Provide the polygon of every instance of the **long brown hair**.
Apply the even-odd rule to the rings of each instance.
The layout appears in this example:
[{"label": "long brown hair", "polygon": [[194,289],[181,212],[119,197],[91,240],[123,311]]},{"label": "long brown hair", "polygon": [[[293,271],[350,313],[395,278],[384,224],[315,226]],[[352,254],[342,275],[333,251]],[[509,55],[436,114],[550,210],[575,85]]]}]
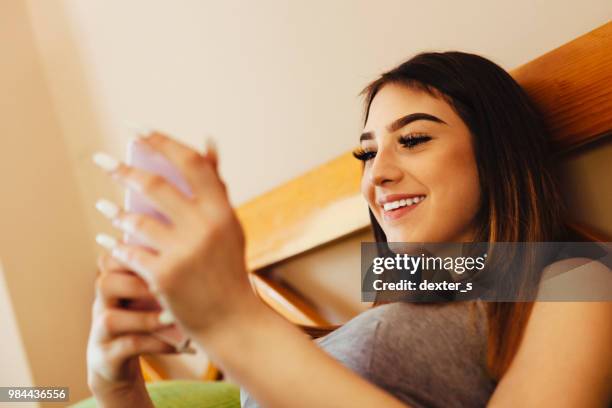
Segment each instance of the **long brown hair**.
[{"label": "long brown hair", "polygon": [[[364,126],[367,121],[372,100],[383,86],[390,83],[400,84],[424,91],[437,98],[443,98],[454,110],[470,130],[478,169],[482,205],[476,216],[477,233],[474,242],[538,242],[563,240],[567,233],[563,221],[564,210],[557,183],[553,175],[550,150],[550,138],[541,116],[524,91],[508,73],[491,61],[478,55],[460,52],[421,53],[382,75],[362,91],[365,98]],[[520,344],[534,302],[493,302],[485,303],[488,326],[487,366],[491,375],[498,380],[506,372]],[[542,263],[533,256],[524,256],[514,267],[495,275],[505,284],[512,285],[519,294],[540,280]],[[370,217],[376,241],[387,242],[384,232],[370,210]],[[499,266],[503,266],[505,261],[499,261]]]}]

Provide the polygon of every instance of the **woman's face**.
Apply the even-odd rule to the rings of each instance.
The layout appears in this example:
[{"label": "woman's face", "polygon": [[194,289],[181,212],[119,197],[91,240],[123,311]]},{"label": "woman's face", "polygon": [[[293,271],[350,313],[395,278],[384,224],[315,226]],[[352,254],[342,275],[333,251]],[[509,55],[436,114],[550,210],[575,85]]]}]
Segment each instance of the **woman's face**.
[{"label": "woman's face", "polygon": [[474,220],[480,204],[480,193],[478,173],[472,146],[472,139],[469,129],[446,101],[400,84],[386,84],[377,93],[370,106],[368,119],[361,136],[361,155],[365,162],[361,190],[378,222],[386,234],[388,242],[469,242],[474,236]]}]

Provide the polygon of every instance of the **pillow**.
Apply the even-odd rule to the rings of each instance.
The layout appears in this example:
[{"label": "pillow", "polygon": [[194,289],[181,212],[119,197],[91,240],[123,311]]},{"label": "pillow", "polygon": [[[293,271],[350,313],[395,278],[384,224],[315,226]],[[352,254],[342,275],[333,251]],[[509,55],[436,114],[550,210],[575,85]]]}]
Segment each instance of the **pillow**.
[{"label": "pillow", "polygon": [[[239,388],[235,385],[227,382],[217,381],[165,380],[146,383],[147,390],[156,408],[240,408],[240,399]],[[96,401],[92,397],[70,406],[72,408],[97,408]]]}]

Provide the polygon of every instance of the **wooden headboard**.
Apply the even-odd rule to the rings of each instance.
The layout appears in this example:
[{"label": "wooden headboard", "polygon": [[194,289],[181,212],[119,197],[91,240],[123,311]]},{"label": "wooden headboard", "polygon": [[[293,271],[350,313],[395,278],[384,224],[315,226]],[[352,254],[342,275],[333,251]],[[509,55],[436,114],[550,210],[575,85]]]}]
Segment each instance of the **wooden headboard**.
[{"label": "wooden headboard", "polygon": [[[260,272],[296,256],[334,242],[352,233],[370,228],[367,206],[359,191],[361,165],[348,152],[335,159],[299,177],[240,206],[238,212],[247,236],[247,260],[256,290],[268,304],[294,322],[307,325],[325,325],[326,321],[297,293],[284,287]],[[560,162],[585,149],[611,152],[610,136],[612,129],[612,24],[608,23],[510,72],[530,96],[544,116],[552,135],[555,152]],[[609,241],[608,235],[602,232],[612,230],[609,220],[591,222],[590,224],[568,220],[568,224],[583,239]],[[605,196],[610,209],[612,183],[608,180],[612,175],[608,164],[606,173],[595,175],[595,179],[605,191]],[[605,153],[607,158],[603,164],[612,163],[612,154]]]}]

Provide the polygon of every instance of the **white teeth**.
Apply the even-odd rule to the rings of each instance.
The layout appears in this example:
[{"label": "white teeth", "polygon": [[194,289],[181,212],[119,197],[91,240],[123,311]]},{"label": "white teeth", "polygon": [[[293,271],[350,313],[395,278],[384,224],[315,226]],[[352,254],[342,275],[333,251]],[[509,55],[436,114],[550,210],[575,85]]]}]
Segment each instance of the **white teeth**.
[{"label": "white teeth", "polygon": [[403,199],[392,202],[385,203],[383,206],[384,210],[387,211],[393,210],[401,207],[408,206],[419,203],[420,202],[426,197],[424,196],[417,196],[419,197],[415,197],[407,199]]}]

